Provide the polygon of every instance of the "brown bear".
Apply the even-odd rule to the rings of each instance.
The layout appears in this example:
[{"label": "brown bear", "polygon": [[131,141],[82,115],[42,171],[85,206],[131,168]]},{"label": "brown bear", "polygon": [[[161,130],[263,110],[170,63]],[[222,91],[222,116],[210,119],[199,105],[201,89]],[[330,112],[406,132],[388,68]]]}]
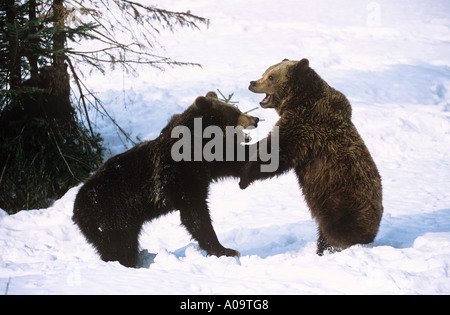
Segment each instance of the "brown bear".
[{"label": "brown bear", "polygon": [[322,255],[325,250],[333,251],[339,248],[346,248],[355,244],[366,244],[372,242],[377,234],[383,211],[381,178],[372,157],[351,120],[351,105],[343,94],[331,87],[310,67],[307,59],[293,61],[285,60],[267,69],[260,80],[250,82],[249,90],[256,93],[267,93],[260,105],[264,108],[274,108],[281,117],[267,139],[270,144],[272,134],[277,130],[279,139],[279,168],[274,172],[264,172],[260,170],[261,161],[251,158],[241,171],[240,188],[245,189],[252,181],[273,177],[294,168],[307,204],[318,225],[319,238],[317,244],[317,254]]},{"label": "brown bear", "polygon": [[[248,149],[245,157],[240,159],[228,158],[206,159],[196,151],[205,152],[204,148],[209,144],[210,151],[220,151],[218,144],[223,144],[223,154],[233,149],[223,141],[216,141],[217,146],[211,146],[211,140],[206,137],[197,137],[215,126],[216,133],[228,126],[242,126],[237,132],[231,134],[235,139],[245,139],[242,128],[256,127],[259,119],[243,113],[236,107],[219,101],[215,92],[209,92],[206,97],[198,97],[193,104],[182,113],[174,115],[158,138],[138,145],[123,153],[115,156],[106,161],[96,173],[92,175],[80,189],[75,199],[73,219],[89,242],[94,246],[104,261],[119,261],[123,266],[136,267],[138,253],[138,237],[143,223],[175,210],[180,210],[181,222],[208,255],[225,256],[239,256],[238,252],[232,249],[225,248],[220,244],[212,225],[207,202],[209,185],[212,181],[228,176],[239,177],[240,170],[248,158]],[[188,131],[179,140],[183,128]],[[236,157],[238,150],[234,150],[231,157]],[[187,145],[192,140],[195,145]],[[229,137],[228,133],[219,136]]]}]

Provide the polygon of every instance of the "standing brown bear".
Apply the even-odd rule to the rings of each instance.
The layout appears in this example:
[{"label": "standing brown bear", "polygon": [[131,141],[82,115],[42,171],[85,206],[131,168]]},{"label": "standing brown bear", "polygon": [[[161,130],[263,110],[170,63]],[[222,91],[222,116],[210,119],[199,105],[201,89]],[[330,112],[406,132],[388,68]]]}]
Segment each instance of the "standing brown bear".
[{"label": "standing brown bear", "polygon": [[264,108],[274,108],[281,117],[267,140],[271,143],[271,135],[276,129],[279,133],[279,156],[280,164],[277,171],[263,173],[260,169],[261,161],[248,162],[241,171],[240,187],[244,189],[253,181],[272,177],[293,168],[313,217],[317,220],[319,235],[317,246],[317,254],[322,255],[325,250],[333,251],[336,247],[345,248],[358,243],[365,244],[372,242],[377,234],[383,211],[381,178],[372,157],[351,120],[351,105],[343,94],[331,87],[310,67],[307,59],[292,62],[286,59],[279,63],[270,67],[259,80],[250,82],[249,89],[256,93],[266,93],[266,97],[259,104]]},{"label": "standing brown bear", "polygon": [[[86,238],[96,249],[104,261],[119,261],[123,266],[136,267],[138,253],[138,237],[144,222],[149,221],[175,210],[180,210],[181,222],[208,255],[225,256],[239,256],[237,251],[225,248],[220,244],[212,225],[207,202],[209,185],[214,180],[229,176],[239,177],[240,170],[248,157],[248,148],[245,157],[237,160],[237,148],[229,145],[234,143],[239,147],[238,141],[226,141],[221,138],[216,139],[215,146],[211,146],[210,139],[201,135],[215,128],[217,137],[227,137],[231,134],[220,133],[228,127],[242,126],[230,135],[240,140],[246,139],[241,128],[256,127],[259,119],[243,113],[237,108],[219,101],[215,92],[209,92],[206,97],[198,97],[193,104],[182,113],[173,116],[158,138],[141,144],[108,160],[80,189],[75,199],[73,219]],[[204,159],[206,144],[211,151],[211,147],[230,158],[225,158],[215,155],[216,159]],[[187,131],[180,140],[181,130]],[[234,150],[231,154],[226,150]],[[223,148],[217,146],[223,143]]]}]

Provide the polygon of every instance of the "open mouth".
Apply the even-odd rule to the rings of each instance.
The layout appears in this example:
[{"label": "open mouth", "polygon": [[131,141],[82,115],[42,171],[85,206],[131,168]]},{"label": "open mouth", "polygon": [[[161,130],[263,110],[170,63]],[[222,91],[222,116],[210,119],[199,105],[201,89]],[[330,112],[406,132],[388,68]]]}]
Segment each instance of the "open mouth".
[{"label": "open mouth", "polygon": [[261,106],[268,105],[270,103],[271,99],[271,95],[267,94],[266,95],[266,96],[260,103]]}]

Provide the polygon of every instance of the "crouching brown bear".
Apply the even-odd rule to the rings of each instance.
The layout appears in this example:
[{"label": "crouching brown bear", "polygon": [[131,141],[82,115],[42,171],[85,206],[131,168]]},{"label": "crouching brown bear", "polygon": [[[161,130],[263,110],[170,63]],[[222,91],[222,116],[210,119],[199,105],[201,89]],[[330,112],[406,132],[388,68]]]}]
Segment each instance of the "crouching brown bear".
[{"label": "crouching brown bear", "polygon": [[[180,210],[181,222],[208,255],[225,256],[239,256],[238,252],[232,249],[225,248],[220,244],[212,225],[207,202],[209,185],[214,180],[229,176],[239,177],[240,170],[246,159],[206,159],[200,154],[209,140],[195,133],[203,133],[208,127],[217,126],[216,130],[225,130],[226,126],[241,126],[236,133],[232,134],[236,139],[245,139],[242,128],[256,127],[259,119],[241,112],[238,108],[219,101],[215,92],[209,92],[206,97],[198,97],[193,104],[182,113],[173,116],[158,138],[138,145],[129,150],[110,159],[93,175],[86,181],[77,194],[74,206],[73,220],[87,239],[96,249],[104,261],[119,261],[123,266],[136,267],[138,253],[138,239],[143,223],[175,210]],[[173,146],[179,141],[187,145],[177,146],[178,156],[173,157]],[[223,144],[223,155],[227,154],[226,150],[235,149],[225,145],[226,141],[218,142]],[[190,132],[179,139],[181,127]],[[224,132],[223,137],[230,136]],[[215,150],[220,151],[217,144]]]},{"label": "crouching brown bear", "polygon": [[325,250],[333,251],[339,248],[346,248],[357,243],[364,244],[372,242],[377,234],[383,211],[381,178],[372,157],[351,120],[351,105],[344,95],[330,86],[310,67],[307,59],[293,61],[285,60],[267,69],[260,80],[250,82],[249,89],[254,92],[267,94],[259,105],[264,108],[274,108],[281,117],[267,140],[271,143],[271,134],[277,131],[279,140],[279,157],[280,163],[277,171],[263,173],[260,168],[261,162],[251,160],[242,168],[240,186],[243,190],[254,180],[269,178],[289,170],[294,169],[308,206],[318,225],[319,236],[317,244],[317,254],[322,255]]}]

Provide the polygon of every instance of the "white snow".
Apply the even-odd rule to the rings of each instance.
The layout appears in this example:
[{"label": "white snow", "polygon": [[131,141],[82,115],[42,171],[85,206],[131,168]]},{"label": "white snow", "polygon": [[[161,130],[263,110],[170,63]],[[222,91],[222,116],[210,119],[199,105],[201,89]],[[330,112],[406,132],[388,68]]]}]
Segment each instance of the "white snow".
[{"label": "white snow", "polygon": [[[72,189],[50,208],[8,215],[0,209],[0,294],[425,294],[450,294],[450,43],[450,4],[447,0],[421,1],[391,1],[329,0],[309,1],[287,0],[270,1],[168,0],[163,3],[167,9],[184,11],[210,18],[210,27],[162,34],[160,40],[168,54],[179,60],[202,63],[202,68],[168,68],[163,72],[145,69],[135,78],[116,70],[106,76],[97,75],[89,79],[88,86],[97,91],[119,123],[133,135],[148,140],[156,136],[171,116],[189,106],[197,96],[218,88],[226,94],[233,93],[242,111],[256,107],[262,97],[246,90],[250,80],[258,79],[267,67],[286,58],[297,60],[307,56],[312,67],[330,84],[346,94],[353,105],[353,120],[374,157],[383,179],[384,214],[377,239],[369,246],[354,246],[341,252],[320,257],[315,254],[316,226],[304,201],[293,172],[269,181],[257,182],[244,191],[239,190],[237,178],[211,185],[209,202],[214,227],[222,244],[240,251],[241,258],[206,257],[182,226],[177,212],[146,224],[140,237],[142,269],[128,269],[115,262],[106,263],[101,260],[71,221],[73,202],[79,187]],[[125,150],[109,121],[97,117],[96,122],[114,154]],[[278,118],[273,110],[258,109],[254,114],[267,120],[258,127],[257,138],[264,137]]]}]

